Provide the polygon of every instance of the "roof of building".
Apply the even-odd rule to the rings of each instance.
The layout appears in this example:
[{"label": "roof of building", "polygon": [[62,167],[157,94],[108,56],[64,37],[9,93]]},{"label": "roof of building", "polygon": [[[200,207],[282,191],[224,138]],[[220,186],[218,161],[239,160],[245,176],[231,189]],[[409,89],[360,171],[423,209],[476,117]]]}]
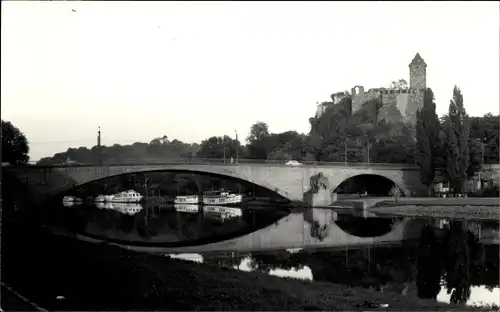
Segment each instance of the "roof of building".
[{"label": "roof of building", "polygon": [[425,61],[423,59],[418,52],[417,52],[415,56],[409,65],[409,66],[414,65],[421,64],[426,65]]}]

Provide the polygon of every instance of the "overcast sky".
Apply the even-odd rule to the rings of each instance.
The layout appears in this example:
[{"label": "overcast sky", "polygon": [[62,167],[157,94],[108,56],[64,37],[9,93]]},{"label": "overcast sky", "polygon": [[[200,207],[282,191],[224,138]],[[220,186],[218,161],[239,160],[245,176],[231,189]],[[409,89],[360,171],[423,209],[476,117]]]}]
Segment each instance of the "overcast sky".
[{"label": "overcast sky", "polygon": [[35,160],[72,147],[96,145],[97,125],[101,126],[103,144],[145,142],[164,134],[183,141],[196,142],[213,135],[234,135],[236,128],[241,139],[246,138],[250,126],[258,120],[268,123],[272,132],[291,130],[309,132],[308,118],[315,114],[316,102],[329,100],[330,94],[359,85],[369,88],[384,86],[399,78],[409,80],[408,64],[418,51],[427,63],[427,84],[434,90],[439,114],[446,112],[455,83],[462,89],[466,108],[470,115],[482,115],[488,112],[499,113],[499,2],[227,2],[142,2],[2,1],[1,56],[2,93],[1,100],[2,119],[11,121],[25,133],[31,143],[31,158]]}]

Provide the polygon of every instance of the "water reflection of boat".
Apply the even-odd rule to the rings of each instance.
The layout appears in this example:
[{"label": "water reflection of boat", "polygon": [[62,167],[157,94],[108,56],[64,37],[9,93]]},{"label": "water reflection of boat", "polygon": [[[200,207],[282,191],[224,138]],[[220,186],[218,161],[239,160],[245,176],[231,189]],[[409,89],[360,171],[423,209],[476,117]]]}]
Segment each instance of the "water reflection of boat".
[{"label": "water reflection of boat", "polygon": [[198,195],[188,195],[184,196],[176,196],[174,202],[176,204],[197,204],[201,201],[200,200]]},{"label": "water reflection of boat", "polygon": [[70,207],[80,205],[83,203],[80,201],[63,201],[63,206],[66,207]]},{"label": "water reflection of boat", "polygon": [[100,203],[96,203],[96,207],[103,209],[107,209],[114,210],[120,212],[124,214],[133,215],[141,211],[143,208],[140,204],[136,203],[118,203],[106,202],[108,203],[98,202]]},{"label": "water reflection of boat", "polygon": [[240,217],[242,216],[242,210],[238,208],[234,208],[221,206],[204,206],[203,208],[203,212],[204,216],[206,216],[210,218],[217,219],[223,221],[226,219],[230,219]]},{"label": "water reflection of boat", "polygon": [[199,211],[199,205],[195,204],[174,204],[174,209],[179,212],[194,213],[198,213]]},{"label": "water reflection of boat", "polygon": [[221,205],[238,204],[242,202],[242,195],[240,194],[233,194],[228,191],[224,190],[217,190],[215,191],[208,191],[203,193],[203,203],[206,205]]},{"label": "water reflection of boat", "polygon": [[64,196],[63,199],[63,203],[75,203],[73,202],[81,203],[82,201],[83,200],[77,197],[71,196]]}]

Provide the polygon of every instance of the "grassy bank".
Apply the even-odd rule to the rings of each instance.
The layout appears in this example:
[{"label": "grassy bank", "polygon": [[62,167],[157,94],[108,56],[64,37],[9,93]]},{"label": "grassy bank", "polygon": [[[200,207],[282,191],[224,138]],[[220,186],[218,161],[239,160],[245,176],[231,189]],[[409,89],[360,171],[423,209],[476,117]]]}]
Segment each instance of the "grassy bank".
[{"label": "grassy bank", "polygon": [[500,211],[499,198],[483,198],[479,201],[475,198],[467,198],[431,199],[402,200],[395,202],[380,202],[374,207],[370,208],[371,212],[392,214],[396,215],[414,217],[428,217],[458,219],[485,220],[500,220]]},{"label": "grassy bank", "polygon": [[489,206],[493,207],[500,208],[500,198],[496,197],[479,197],[457,198],[446,198],[424,197],[412,197],[406,198],[402,197],[404,198],[399,198],[397,202],[393,200],[382,201],[376,204],[377,207],[386,207],[406,205],[429,206]]},{"label": "grassy bank", "polygon": [[[461,307],[409,298],[393,293],[385,293],[322,282],[310,282],[280,278],[254,272],[247,273],[213,266],[171,259],[163,256],[131,252],[114,246],[76,241],[63,237],[55,237],[46,233],[24,229],[21,225],[4,222],[2,228],[2,280],[43,308],[50,310],[239,310],[348,310],[371,309],[364,302],[387,303],[392,310],[410,309],[415,310],[461,310]],[[65,300],[57,300],[56,296],[64,296]],[[4,306],[3,310],[12,310]]]}]

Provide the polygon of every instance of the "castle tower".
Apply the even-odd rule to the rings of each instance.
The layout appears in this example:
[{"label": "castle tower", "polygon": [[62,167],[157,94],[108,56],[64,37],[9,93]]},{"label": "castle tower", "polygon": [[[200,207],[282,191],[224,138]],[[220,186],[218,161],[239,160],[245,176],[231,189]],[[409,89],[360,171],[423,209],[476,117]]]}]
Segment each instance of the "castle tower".
[{"label": "castle tower", "polygon": [[408,123],[414,125],[416,124],[416,119],[417,111],[423,107],[424,95],[426,88],[426,69],[427,65],[420,55],[421,54],[417,53],[409,65],[410,77],[410,81],[409,85],[410,89],[408,105],[406,107],[405,118]]},{"label": "castle tower", "polygon": [[420,55],[421,54],[417,53],[409,65],[410,77],[410,88],[417,90],[426,90],[426,69],[427,65]]}]

